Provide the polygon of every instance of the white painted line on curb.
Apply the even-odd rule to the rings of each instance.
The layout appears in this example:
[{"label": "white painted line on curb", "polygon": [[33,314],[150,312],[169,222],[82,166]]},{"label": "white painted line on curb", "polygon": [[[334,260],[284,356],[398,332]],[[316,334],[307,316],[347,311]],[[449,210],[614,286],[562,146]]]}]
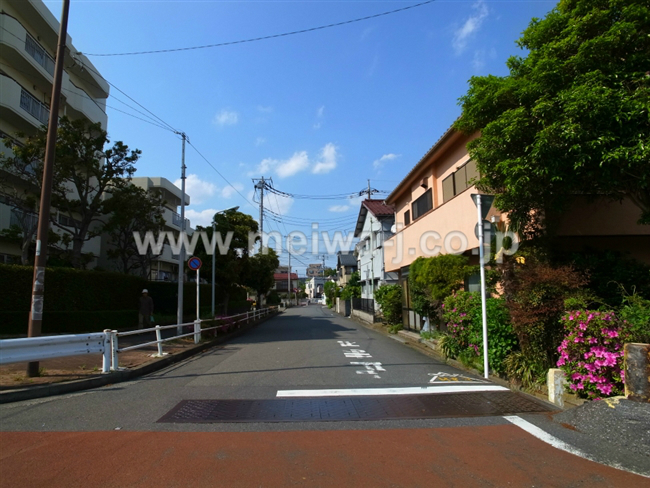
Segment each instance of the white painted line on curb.
[{"label": "white painted line on curb", "polygon": [[542,441],[556,448],[590,461],[606,465],[610,467],[648,478],[650,478],[650,476],[646,474],[636,472],[625,468],[616,463],[609,463],[598,460],[592,456],[570,445],[520,417],[516,416],[504,416],[503,418],[513,424]]},{"label": "white painted line on curb", "polygon": [[276,395],[278,397],[319,397],[342,396],[404,395],[421,394],[452,393],[468,392],[487,391],[510,391],[507,388],[496,385],[464,385],[462,386],[442,386],[420,387],[390,388],[372,388],[350,389],[333,389],[311,390],[279,390]]}]

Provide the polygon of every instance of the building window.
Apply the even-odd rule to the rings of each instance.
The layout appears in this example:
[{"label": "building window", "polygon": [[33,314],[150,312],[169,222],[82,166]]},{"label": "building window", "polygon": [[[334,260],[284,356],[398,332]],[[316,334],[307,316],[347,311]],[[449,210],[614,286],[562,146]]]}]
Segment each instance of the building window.
[{"label": "building window", "polygon": [[411,222],[410,214],[410,210],[407,210],[404,214],[404,222],[405,226],[410,224]]},{"label": "building window", "polygon": [[63,226],[70,227],[80,227],[81,223],[81,222],[75,219],[73,219],[65,215],[61,214],[59,214],[58,219],[58,223]]},{"label": "building window", "polygon": [[443,203],[449,200],[462,192],[474,184],[479,175],[474,161],[470,160],[456,171],[443,180],[442,184],[443,198]]},{"label": "building window", "polygon": [[416,220],[427,212],[433,208],[432,201],[432,192],[430,188],[421,196],[413,202],[412,206],[413,220]]}]

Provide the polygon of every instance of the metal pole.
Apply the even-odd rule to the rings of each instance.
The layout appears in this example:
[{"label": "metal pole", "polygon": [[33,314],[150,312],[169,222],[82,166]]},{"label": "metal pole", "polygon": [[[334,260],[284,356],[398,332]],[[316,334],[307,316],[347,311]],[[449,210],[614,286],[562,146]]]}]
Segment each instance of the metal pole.
[{"label": "metal pole", "polygon": [[489,374],[488,355],[488,337],[487,324],[486,301],[485,275],[484,256],[484,248],[483,221],[481,203],[481,195],[479,194],[476,199],[476,203],[478,214],[478,229],[479,247],[481,294],[482,319],[483,335],[484,363],[484,378],[488,378]]},{"label": "metal pole", "polygon": [[[215,257],[215,250],[213,246],[211,255],[212,263],[212,273],[211,278],[212,282],[211,291],[212,295],[211,296],[211,318],[214,319],[215,317]],[[212,228],[213,226],[213,231],[212,242],[215,243],[216,224],[213,220]]]},{"label": "metal pole", "polygon": [[[64,65],[68,18],[70,1],[64,0],[63,4],[55,64],[55,70],[53,83],[44,161],[43,177],[39,210],[32,292],[32,303],[28,321],[28,337],[40,336],[42,329],[42,319],[44,300],[44,286],[45,270],[47,259],[47,245],[49,226],[51,197],[53,181],[53,171],[55,156],[62,76]],[[39,362],[28,362],[27,377],[33,377],[39,376]]]},{"label": "metal pole", "polygon": [[182,335],[182,327],[180,326],[183,322],[183,297],[185,250],[184,246],[183,235],[186,231],[185,226],[185,182],[186,178],[185,174],[186,170],[185,161],[185,146],[187,137],[185,133],[179,133],[182,137],[182,158],[181,189],[182,193],[181,198],[181,220],[180,231],[181,245],[179,257],[178,278],[178,289],[177,293],[178,297],[177,308],[177,324],[179,324],[177,328],[177,335]]},{"label": "metal pole", "polygon": [[288,285],[287,302],[287,306],[288,306],[291,300],[291,253],[289,252],[288,273]]},{"label": "metal pole", "polygon": [[200,269],[197,269],[196,272],[196,320],[199,321],[200,319]]}]

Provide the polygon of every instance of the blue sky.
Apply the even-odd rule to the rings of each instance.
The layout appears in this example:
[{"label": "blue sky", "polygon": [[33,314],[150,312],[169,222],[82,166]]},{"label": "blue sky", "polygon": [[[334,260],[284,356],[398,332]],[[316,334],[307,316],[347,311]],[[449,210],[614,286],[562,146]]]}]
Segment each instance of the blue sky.
[{"label": "blue sky", "polygon": [[[367,16],[419,3],[400,1],[134,1],[72,0],[68,31],[76,48],[87,55],[107,80],[173,127],[187,134],[193,146],[230,182],[231,186],[189,145],[186,152],[187,188],[193,204],[186,211],[193,224],[207,225],[215,211],[235,206],[258,219],[259,209],[253,201],[253,177],[272,177],[275,188],[290,194],[332,195],[357,192],[370,185],[390,192],[461,113],[457,100],[467,91],[467,82],[472,75],[507,75],[505,61],[510,55],[524,54],[514,43],[533,17],[543,18],[557,3],[553,1],[442,0],[401,12],[351,24],[297,35],[215,48],[133,56],[91,56],[95,53],[117,53],[190,47],[278,34]],[[143,151],[136,176],[162,176],[174,182],[180,177],[181,142],[177,135],[117,111],[145,118],[122,103],[135,104],[113,88],[108,103],[108,136]],[[265,219],[265,230],[279,230],[283,235],[294,230],[310,231],[309,222],[319,222],[324,229],[353,231],[359,208],[358,199],[320,200],[293,199],[264,195],[270,210],[285,216],[284,223]],[[321,261],[305,254],[291,264],[302,276],[306,263]],[[61,1],[45,2],[59,19]],[[335,257],[330,255],[325,263],[335,265]],[[280,259],[286,265],[286,253]]]}]

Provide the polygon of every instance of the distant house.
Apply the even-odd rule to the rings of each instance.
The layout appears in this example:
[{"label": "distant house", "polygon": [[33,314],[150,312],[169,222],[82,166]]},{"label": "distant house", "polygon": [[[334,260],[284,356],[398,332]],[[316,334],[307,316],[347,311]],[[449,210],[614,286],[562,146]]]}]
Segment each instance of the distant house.
[{"label": "distant house", "polygon": [[337,284],[343,288],[348,282],[352,274],[358,270],[358,263],[353,251],[339,251],[337,254]]},{"label": "distant house", "polygon": [[319,298],[323,296],[324,290],[324,285],[327,279],[321,276],[322,277],[313,277],[310,279],[308,278],[305,285],[305,291],[309,299],[310,298]]},{"label": "distant house", "polygon": [[291,292],[292,292],[299,287],[299,279],[297,273],[291,273],[289,278],[288,272],[280,273],[275,272],[274,275],[274,284],[273,289],[280,293],[287,293],[290,278],[291,282]]},{"label": "distant house", "polygon": [[374,290],[384,284],[393,284],[398,282],[398,272],[384,268],[384,242],[391,237],[395,218],[394,208],[390,205],[386,205],[382,200],[367,199],[362,202],[355,230],[354,237],[360,239],[355,249],[354,253],[357,259],[360,276],[362,299],[374,299]]},{"label": "distant house", "polygon": [[306,270],[306,274],[308,278],[320,276],[322,277],[324,274],[324,269],[322,264],[320,263],[316,263],[318,264],[309,264],[307,269]]}]

